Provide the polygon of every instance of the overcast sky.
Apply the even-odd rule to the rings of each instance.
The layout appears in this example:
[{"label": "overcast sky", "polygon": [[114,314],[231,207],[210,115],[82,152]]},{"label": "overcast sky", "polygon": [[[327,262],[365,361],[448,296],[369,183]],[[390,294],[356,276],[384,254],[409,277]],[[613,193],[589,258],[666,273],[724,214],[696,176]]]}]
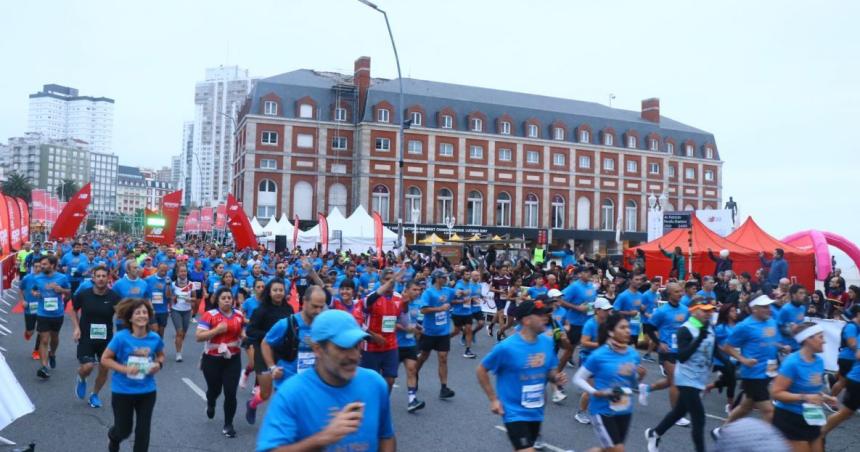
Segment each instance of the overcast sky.
[{"label": "overcast sky", "polygon": [[[377,0],[380,6],[388,9],[399,48],[404,76],[607,103],[609,93],[615,93],[614,107],[639,110],[641,98],[660,97],[662,114],[714,134],[724,165],[723,196],[734,196],[742,210],[778,237],[811,227],[840,233],[860,244],[860,211],[857,200],[860,140],[854,138],[860,114],[860,6],[857,2],[711,1],[445,1]],[[170,164],[170,156],[180,153],[182,122],[193,119],[193,89],[208,67],[234,63],[264,77],[304,67],[350,73],[356,56],[371,56],[373,76],[396,78],[394,61],[382,16],[354,0],[252,1],[152,1],[140,2],[47,0],[8,3],[0,16],[2,71],[0,87],[0,140],[26,132],[28,96],[49,82],[78,87],[82,94],[115,98],[114,148],[123,164],[157,167]]]}]

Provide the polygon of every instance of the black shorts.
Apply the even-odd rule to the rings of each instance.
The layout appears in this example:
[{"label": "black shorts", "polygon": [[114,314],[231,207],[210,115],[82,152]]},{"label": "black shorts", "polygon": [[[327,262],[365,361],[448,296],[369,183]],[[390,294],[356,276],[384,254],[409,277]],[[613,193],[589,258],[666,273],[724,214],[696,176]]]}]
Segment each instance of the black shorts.
[{"label": "black shorts", "polygon": [[846,379],[845,393],[842,400],[843,405],[853,411],[860,409],[860,382],[855,381],[850,379]]},{"label": "black shorts", "polygon": [[508,301],[507,304],[506,309],[505,311],[507,316],[512,317],[514,317],[516,308],[516,303],[513,301]]},{"label": "black shorts", "polygon": [[63,325],[64,317],[48,317],[38,316],[37,320],[37,324],[36,328],[39,333],[46,332],[59,332]]},{"label": "black shorts", "polygon": [[442,336],[436,336],[422,335],[419,341],[419,350],[423,352],[425,351],[450,352],[450,338],[448,335]]},{"label": "black shorts", "polygon": [[80,364],[95,363],[99,362],[101,357],[109,342],[106,340],[91,340],[82,338],[77,345],[77,358]]},{"label": "black shorts", "polygon": [[452,318],[454,326],[460,328],[464,326],[471,325],[474,318],[470,315],[452,315]]},{"label": "black shorts", "polygon": [[484,312],[480,311],[476,312],[473,312],[472,314],[472,318],[477,321],[480,322],[485,320],[485,316]]},{"label": "black shorts", "polygon": [[[569,329],[567,332],[567,336],[572,347],[574,348],[580,343],[583,329],[583,325],[570,325]],[[595,337],[591,339],[596,339]]]},{"label": "black shorts", "polygon": [[846,377],[848,373],[852,368],[855,362],[854,360],[840,358],[837,360],[838,366],[838,372],[841,377]]},{"label": "black shorts", "polygon": [[261,351],[261,347],[259,343],[252,344],[255,352],[254,366],[254,370],[256,374],[261,374],[269,370],[266,364]]},{"label": "black shorts", "polygon": [[600,445],[603,449],[611,448],[615,445],[624,443],[630,426],[632,415],[629,414],[612,416],[596,415],[591,415],[591,424]]},{"label": "black shorts", "polygon": [[741,379],[741,387],[746,397],[750,398],[754,402],[762,402],[770,400],[770,395],[768,387],[771,380],[769,377],[764,379]]},{"label": "black shorts", "polygon": [[537,421],[517,421],[504,424],[509,438],[515,450],[527,449],[533,447],[540,433],[541,422]]},{"label": "black shorts", "polygon": [[659,352],[658,355],[658,363],[661,365],[665,362],[667,361],[673,364],[677,363],[677,357],[678,357],[677,353],[670,353],[672,352],[667,353]]},{"label": "black shorts", "polygon": [[36,329],[37,319],[37,315],[35,314],[24,314],[25,324],[25,330],[28,331],[33,331]]},{"label": "black shorts", "polygon": [[411,346],[407,347],[402,347],[398,348],[398,356],[399,362],[403,362],[405,360],[417,360],[418,350],[416,346]]},{"label": "black shorts", "polygon": [[816,440],[821,435],[821,427],[808,425],[801,414],[798,414],[779,407],[775,407],[772,424],[778,430],[790,441],[798,441],[811,442]]},{"label": "black shorts", "polygon": [[164,329],[167,325],[169,314],[169,312],[164,312],[162,313],[154,313],[154,316],[150,320],[149,324],[151,325],[155,324]]}]

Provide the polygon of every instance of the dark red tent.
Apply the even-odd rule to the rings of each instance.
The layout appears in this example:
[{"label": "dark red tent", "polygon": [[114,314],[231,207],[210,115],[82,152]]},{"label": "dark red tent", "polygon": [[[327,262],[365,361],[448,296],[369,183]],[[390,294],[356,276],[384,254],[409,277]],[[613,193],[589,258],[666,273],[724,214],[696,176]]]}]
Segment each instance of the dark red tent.
[{"label": "dark red tent", "polygon": [[804,250],[788,244],[781,242],[763,230],[750,216],[742,225],[726,238],[739,245],[758,251],[764,251],[768,259],[772,259],[773,251],[777,248],[782,248],[785,252],[784,257],[788,264],[788,275],[796,277],[798,283],[803,285],[809,290],[814,290],[815,284],[815,256],[811,250]]}]

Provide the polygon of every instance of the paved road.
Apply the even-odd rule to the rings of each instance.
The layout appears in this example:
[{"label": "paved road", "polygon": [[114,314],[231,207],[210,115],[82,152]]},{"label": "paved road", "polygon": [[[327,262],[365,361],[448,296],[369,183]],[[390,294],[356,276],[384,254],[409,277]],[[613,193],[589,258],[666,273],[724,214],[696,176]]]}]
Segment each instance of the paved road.
[{"label": "paved road", "polygon": [[[36,411],[3,430],[0,435],[22,444],[34,440],[39,451],[93,451],[106,449],[106,432],[112,421],[109,400],[109,387],[102,391],[105,408],[94,410],[73,396],[76,363],[69,321],[63,327],[57,368],[49,381],[39,381],[34,374],[38,365],[29,357],[32,345],[22,340],[23,317],[19,315],[9,319],[15,336],[0,337],[0,344],[8,350],[6,357],[16,375],[36,406]],[[450,365],[450,386],[458,395],[449,401],[439,400],[436,358],[431,358],[422,373],[419,396],[427,402],[426,409],[411,415],[406,412],[405,378],[400,378],[392,396],[392,406],[400,451],[502,451],[511,449],[499,417],[492,414],[474,376],[475,361],[461,358],[462,348],[455,340]],[[238,438],[226,439],[220,433],[222,415],[220,411],[212,422],[204,417],[204,400],[186,383],[186,379],[198,388],[206,388],[194,357],[200,353],[201,346],[187,338],[184,363],[173,363],[172,327],[168,327],[168,364],[158,376],[158,396],[153,423],[151,451],[252,451],[257,427],[247,425],[243,418],[243,403],[248,394],[240,391],[240,407],[236,422]],[[573,419],[576,391],[570,388],[571,397],[560,405],[549,404],[543,430],[545,440],[557,450],[585,450],[596,445],[591,427],[578,424]],[[644,451],[643,429],[656,424],[669,409],[665,391],[653,394],[648,407],[636,406],[627,450]],[[828,451],[856,450],[860,435],[860,415],[842,426],[828,438]],[[688,428],[674,427],[663,440],[664,451],[680,452],[693,450]],[[705,397],[708,429],[718,426],[723,413],[724,398],[713,393]],[[481,335],[475,351],[482,357],[492,344],[486,335]],[[652,364],[646,363],[649,373],[645,380],[653,381],[659,377],[659,370]],[[125,442],[123,450],[131,450],[130,442]]]}]

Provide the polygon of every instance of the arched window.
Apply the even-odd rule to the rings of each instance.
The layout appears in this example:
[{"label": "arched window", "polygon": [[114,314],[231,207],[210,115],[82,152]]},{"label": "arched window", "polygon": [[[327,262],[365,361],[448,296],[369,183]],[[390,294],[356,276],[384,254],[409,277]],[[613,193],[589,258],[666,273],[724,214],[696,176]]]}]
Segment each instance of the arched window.
[{"label": "arched window", "polygon": [[560,229],[564,228],[565,220],[565,199],[559,195],[554,195],[552,202],[552,227],[556,229]]},{"label": "arched window", "polygon": [[268,179],[262,179],[258,185],[257,200],[257,218],[268,218],[276,214],[277,202],[277,186],[275,182]]},{"label": "arched window", "polygon": [[337,208],[344,217],[348,216],[347,203],[348,199],[347,190],[343,184],[335,183],[330,186],[329,191],[328,206],[329,204],[329,213],[333,208]]},{"label": "arched window", "polygon": [[483,197],[481,193],[477,191],[472,191],[468,193],[467,204],[467,216],[466,221],[468,225],[482,225]]},{"label": "arched window", "polygon": [[685,211],[695,211],[695,207],[694,206],[690,204],[686,204],[684,208]]},{"label": "arched window", "polygon": [[636,202],[632,200],[628,200],[625,204],[624,220],[625,224],[625,231],[630,232],[637,232],[637,206]]},{"label": "arched window", "polygon": [[420,222],[421,210],[421,190],[413,186],[408,189],[405,195],[406,201],[406,213],[409,223],[416,223]]},{"label": "arched window", "polygon": [[601,208],[601,230],[611,230],[615,227],[614,209],[614,205],[613,201],[609,199],[605,199],[602,203]]},{"label": "arched window", "polygon": [[376,185],[373,190],[372,195],[372,210],[378,213],[382,219],[382,220],[387,222],[389,219],[389,201],[390,197],[388,188],[384,185]]},{"label": "arched window", "polygon": [[534,228],[538,227],[538,221],[539,203],[538,198],[534,193],[529,193],[526,197],[524,205],[525,205],[524,225],[522,226],[527,227]]},{"label": "arched window", "polygon": [[587,230],[591,229],[590,223],[591,217],[591,213],[590,200],[585,197],[580,197],[577,201],[577,209],[576,213],[577,219],[576,228],[579,230]]},{"label": "arched window", "polygon": [[446,218],[453,217],[453,196],[452,191],[446,188],[442,188],[438,193],[437,198],[437,207],[439,223],[444,224]]},{"label": "arched window", "polygon": [[293,194],[293,208],[294,214],[299,216],[300,219],[305,220],[309,220],[313,218],[313,188],[309,182],[301,181],[294,185]]},{"label": "arched window", "polygon": [[498,194],[496,202],[496,226],[511,226],[511,198],[509,194],[505,192],[502,192]]}]

